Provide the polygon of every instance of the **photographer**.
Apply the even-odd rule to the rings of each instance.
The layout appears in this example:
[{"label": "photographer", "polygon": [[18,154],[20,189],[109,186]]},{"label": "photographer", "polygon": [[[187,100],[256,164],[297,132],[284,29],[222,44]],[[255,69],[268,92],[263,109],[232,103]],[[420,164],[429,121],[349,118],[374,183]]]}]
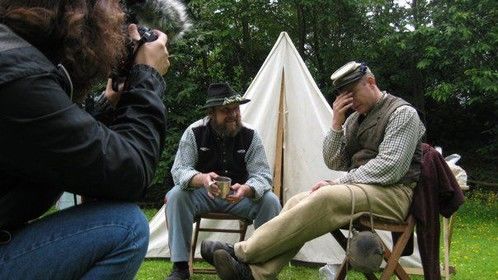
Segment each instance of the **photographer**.
[{"label": "photographer", "polygon": [[[166,34],[155,30],[158,39],[146,43],[138,49],[127,79],[126,87],[120,92],[112,92],[109,82],[105,95],[98,102],[113,104],[113,119],[104,125],[78,106],[85,99],[92,84],[108,76],[125,54],[125,42],[129,36],[135,42],[141,38],[136,25],[129,25],[127,35],[123,31],[125,16],[119,0],[0,0],[0,275],[0,279],[133,279],[145,255],[148,243],[148,223],[139,208],[132,202],[142,197],[153,176],[164,143],[166,118],[161,96],[165,89],[163,77],[169,66]],[[40,218],[53,204],[64,190],[91,198],[89,202]]]}]

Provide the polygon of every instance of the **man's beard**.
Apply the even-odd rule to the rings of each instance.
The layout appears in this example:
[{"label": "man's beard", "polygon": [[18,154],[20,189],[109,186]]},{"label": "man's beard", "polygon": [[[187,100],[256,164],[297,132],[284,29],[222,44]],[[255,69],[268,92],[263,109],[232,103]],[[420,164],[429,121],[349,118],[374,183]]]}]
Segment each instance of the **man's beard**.
[{"label": "man's beard", "polygon": [[[235,122],[230,122],[229,126],[226,121],[221,124],[216,123],[216,120],[212,119],[211,120],[211,124],[213,128],[219,136],[224,137],[234,137],[239,132],[242,127],[242,124],[240,118],[236,118]],[[232,125],[230,125],[234,123],[235,124],[234,128]]]}]

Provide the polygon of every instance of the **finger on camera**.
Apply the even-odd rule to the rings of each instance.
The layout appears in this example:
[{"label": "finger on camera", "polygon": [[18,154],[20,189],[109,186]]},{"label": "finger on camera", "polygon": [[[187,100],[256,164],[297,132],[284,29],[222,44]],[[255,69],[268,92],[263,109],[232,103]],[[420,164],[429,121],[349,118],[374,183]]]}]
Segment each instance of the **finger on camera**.
[{"label": "finger on camera", "polygon": [[156,41],[160,42],[164,45],[166,45],[166,44],[168,40],[168,39],[167,35],[163,32],[159,30],[155,29],[152,31],[154,32],[158,35],[158,39],[157,37]]},{"label": "finger on camera", "polygon": [[138,31],[138,26],[135,24],[130,24],[128,27],[128,34],[133,41],[139,41],[141,37]]}]

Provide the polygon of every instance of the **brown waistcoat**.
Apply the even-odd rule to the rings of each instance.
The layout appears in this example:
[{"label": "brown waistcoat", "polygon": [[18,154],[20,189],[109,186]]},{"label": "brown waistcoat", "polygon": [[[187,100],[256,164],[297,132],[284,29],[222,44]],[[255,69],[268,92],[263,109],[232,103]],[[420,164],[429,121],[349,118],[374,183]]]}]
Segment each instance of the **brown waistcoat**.
[{"label": "brown waistcoat", "polygon": [[[351,115],[351,120],[348,121],[349,125],[346,129],[345,140],[345,150],[347,155],[351,160],[349,170],[353,169],[365,164],[370,160],[376,157],[379,151],[379,144],[383,141],[389,118],[394,111],[399,107],[405,105],[412,106],[404,100],[386,93],[385,97],[380,100],[368,114],[365,118],[356,112]],[[421,151],[420,140],[411,161],[409,169],[406,174],[402,177],[398,183],[408,183],[417,182],[420,174]]]}]

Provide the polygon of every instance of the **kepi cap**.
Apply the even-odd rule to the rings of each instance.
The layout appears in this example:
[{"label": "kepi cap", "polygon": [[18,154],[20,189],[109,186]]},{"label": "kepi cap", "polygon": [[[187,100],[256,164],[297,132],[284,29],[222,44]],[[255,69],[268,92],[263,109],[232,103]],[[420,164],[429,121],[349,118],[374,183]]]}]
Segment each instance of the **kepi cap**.
[{"label": "kepi cap", "polygon": [[367,73],[372,73],[368,67],[365,63],[359,63],[355,61],[352,61],[347,63],[338,69],[331,75],[331,79],[334,86],[334,92],[338,92],[342,88],[357,81],[361,78]]}]

